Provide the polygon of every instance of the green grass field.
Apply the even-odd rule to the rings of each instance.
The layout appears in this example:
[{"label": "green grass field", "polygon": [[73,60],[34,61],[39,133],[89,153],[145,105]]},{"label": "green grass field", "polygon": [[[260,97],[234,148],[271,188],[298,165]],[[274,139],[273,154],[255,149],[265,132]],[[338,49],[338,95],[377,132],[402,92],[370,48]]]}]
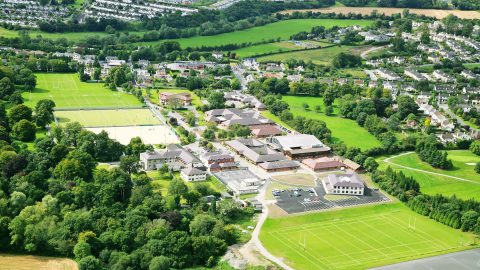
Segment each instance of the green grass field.
[{"label": "green grass field", "polygon": [[[301,50],[306,47],[295,45],[294,43],[286,41],[277,42],[257,45],[256,45],[239,49],[235,51],[237,57],[243,58],[250,57],[262,54],[273,53],[278,53],[294,51]],[[304,41],[316,47],[318,46],[322,47],[326,46],[331,45],[330,43],[311,41]]]},{"label": "green grass field", "polygon": [[[475,173],[473,164],[480,162],[480,157],[475,155],[467,150],[453,150],[448,152],[448,156],[452,161],[454,168],[451,170],[444,170],[433,168],[428,164],[421,161],[415,153],[400,156],[390,159],[390,162],[398,165],[389,164],[384,161],[386,157],[377,158],[381,169],[389,166],[394,169],[403,171],[408,176],[412,176],[420,183],[422,192],[429,194],[455,195],[460,198],[467,199],[474,198],[480,201],[480,175]],[[400,167],[404,166],[435,173],[442,175],[437,175],[409,169]],[[451,176],[462,178],[468,181],[464,181],[448,177]]]},{"label": "green grass field", "polygon": [[[108,33],[104,32],[77,32],[55,33],[51,33],[45,32],[38,30],[28,30],[29,36],[34,37],[40,35],[44,38],[52,39],[56,39],[65,38],[70,41],[77,42],[83,40],[88,37],[92,37],[96,36],[101,37],[105,37],[109,35]],[[19,31],[15,30],[11,30],[0,27],[0,36],[8,38],[14,38],[19,36]],[[146,32],[144,31],[125,31],[124,33],[128,32],[129,34],[133,34],[141,36]]]},{"label": "green grass field", "polygon": [[159,125],[162,123],[147,109],[127,109],[125,110],[86,110],[64,111],[56,111],[55,116],[60,125],[70,122],[78,122],[85,127],[99,127],[122,126],[147,125]]},{"label": "green grass field", "polygon": [[290,59],[302,60],[306,62],[311,61],[315,64],[322,65],[327,65],[331,64],[333,57],[338,54],[342,52],[347,52],[351,51],[355,47],[349,46],[344,46],[338,47],[334,47],[324,48],[312,50],[293,52],[280,53],[278,54],[261,57],[257,59],[259,62],[278,61],[284,61]]},{"label": "green grass field", "polygon": [[[332,132],[332,137],[336,140],[343,141],[347,146],[351,147],[355,146],[365,150],[373,147],[380,146],[380,142],[371,134],[366,130],[358,125],[355,121],[336,116],[338,110],[336,101],[333,106],[334,110],[334,116],[328,116],[324,115],[325,107],[323,104],[323,99],[320,97],[292,96],[283,96],[282,100],[286,101],[290,105],[290,110],[294,115],[303,116],[307,118],[317,119],[324,121]],[[320,105],[322,110],[320,113],[315,112],[315,105]],[[307,112],[303,107],[304,102],[309,105],[309,109]]]},{"label": "green grass field", "polygon": [[[286,263],[297,269],[363,269],[431,256],[470,248],[469,244],[473,243],[474,236],[451,228],[415,213],[400,203],[370,206],[281,218],[271,218],[267,219],[261,230],[260,239],[265,247],[275,256],[283,258]],[[414,229],[409,227],[409,220],[416,220]]]},{"label": "green grass field", "polygon": [[[310,31],[313,26],[325,26],[326,28],[330,28],[336,25],[342,27],[354,25],[367,26],[371,25],[374,21],[364,20],[351,20],[329,19],[293,19],[291,20],[286,20],[244,30],[227,33],[211,36],[197,36],[189,38],[174,39],[179,42],[182,48],[190,47],[213,46],[217,46],[236,43],[238,44],[251,42],[254,43],[274,39],[287,40],[292,35],[302,31]],[[137,44],[139,45],[154,45],[163,41],[155,41],[153,42],[143,42]]]},{"label": "green grass field", "polygon": [[31,92],[24,92],[22,95],[27,106],[34,107],[38,100],[45,99],[52,99],[56,104],[57,108],[140,108],[142,105],[135,96],[124,93],[109,90],[99,83],[88,83],[80,82],[77,74],[61,74],[57,73],[43,74],[36,74],[37,78],[37,88]]}]

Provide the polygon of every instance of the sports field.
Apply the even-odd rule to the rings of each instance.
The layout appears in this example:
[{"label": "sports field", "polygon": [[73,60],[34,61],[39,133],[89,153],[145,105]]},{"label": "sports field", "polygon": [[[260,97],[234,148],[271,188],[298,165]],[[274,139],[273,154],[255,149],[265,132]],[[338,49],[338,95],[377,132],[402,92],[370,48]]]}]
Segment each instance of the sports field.
[{"label": "sports field", "polygon": [[261,230],[260,239],[265,247],[274,255],[281,258],[295,269],[362,269],[446,253],[471,248],[474,236],[451,228],[420,215],[416,214],[400,203],[395,203],[347,209],[289,217],[267,219]]},{"label": "sports field", "polygon": [[122,144],[126,145],[130,142],[132,138],[140,137],[145,144],[161,144],[165,145],[170,144],[177,144],[181,142],[171,128],[165,125],[153,125],[145,126],[141,126],[128,126],[106,127],[89,127],[85,129],[93,132],[97,134],[103,131],[107,132],[110,138],[116,140]]},{"label": "sports field", "polygon": [[[323,104],[323,98],[319,97],[293,96],[283,96],[282,99],[288,103],[290,107],[290,111],[296,116],[302,116],[309,118],[321,120],[325,122],[328,128],[332,131],[332,135],[334,139],[342,141],[348,146],[351,147],[355,146],[364,150],[381,145],[379,141],[365,129],[361,127],[354,121],[336,116],[338,112],[337,104],[333,103],[334,115],[329,117],[324,114],[325,108]],[[320,104],[321,108],[321,113],[315,112],[315,106]],[[305,110],[303,107],[304,102],[309,105],[309,110]]]},{"label": "sports field", "polygon": [[35,74],[37,75],[37,88],[31,92],[24,92],[22,95],[27,106],[34,107],[37,101],[43,99],[51,99],[56,102],[57,108],[140,108],[142,105],[135,96],[124,93],[109,90],[99,83],[91,83],[79,82],[78,74],[48,73]]},{"label": "sports field", "polygon": [[292,52],[280,53],[278,54],[261,57],[257,59],[259,62],[278,61],[284,61],[289,59],[302,60],[306,62],[311,61],[315,64],[320,65],[327,65],[331,64],[334,56],[342,52],[351,52],[354,47],[350,46],[343,46],[339,47],[337,46],[335,47],[323,48],[312,50]]},{"label": "sports field", "polygon": [[420,183],[422,192],[429,194],[455,195],[460,198],[467,199],[474,198],[480,201],[480,175],[474,171],[474,164],[480,161],[480,157],[475,155],[467,150],[453,150],[448,152],[449,159],[451,159],[454,166],[453,170],[444,170],[433,168],[428,164],[421,161],[415,153],[411,153],[397,156],[387,159],[389,157],[382,157],[377,159],[381,168],[385,169],[388,165],[394,169],[403,171],[408,176],[412,176]]},{"label": "sports field", "polygon": [[63,111],[56,111],[55,116],[60,125],[70,122],[78,122],[85,127],[99,127],[122,126],[152,125],[158,125],[162,123],[154,116],[150,110],[146,109],[127,109],[125,110],[85,110]]},{"label": "sports field", "polygon": [[[210,36],[197,36],[189,38],[174,39],[179,42],[182,48],[207,46],[211,47],[229,44],[253,43],[275,39],[286,40],[292,35],[302,31],[310,31],[313,26],[325,26],[326,28],[330,28],[334,26],[344,27],[353,25],[368,26],[374,23],[373,21],[365,20],[352,20],[330,19],[294,19],[290,20],[285,20],[244,30]],[[135,43],[138,45],[154,45],[164,41],[156,41],[152,42],[145,42]]]}]

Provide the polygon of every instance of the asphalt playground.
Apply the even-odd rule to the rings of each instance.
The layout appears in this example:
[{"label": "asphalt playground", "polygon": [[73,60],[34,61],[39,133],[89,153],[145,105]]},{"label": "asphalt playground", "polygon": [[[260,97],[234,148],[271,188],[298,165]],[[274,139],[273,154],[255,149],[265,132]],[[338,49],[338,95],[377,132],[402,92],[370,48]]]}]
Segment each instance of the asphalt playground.
[{"label": "asphalt playground", "polygon": [[333,201],[325,198],[326,193],[322,185],[312,188],[294,188],[280,191],[277,196],[275,196],[277,205],[289,214],[311,211],[318,211],[342,207],[346,207],[369,204],[391,201],[390,199],[382,193],[380,191],[368,188],[365,189],[365,195],[361,196],[350,196],[350,197]]}]

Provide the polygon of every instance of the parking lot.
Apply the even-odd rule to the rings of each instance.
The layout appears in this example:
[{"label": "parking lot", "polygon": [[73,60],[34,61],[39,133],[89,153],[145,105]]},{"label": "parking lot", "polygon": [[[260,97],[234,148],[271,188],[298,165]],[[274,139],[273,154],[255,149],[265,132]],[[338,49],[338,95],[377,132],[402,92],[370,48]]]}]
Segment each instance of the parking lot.
[{"label": "parking lot", "polygon": [[332,201],[325,198],[326,193],[322,185],[314,188],[294,188],[286,190],[275,190],[272,192],[277,200],[276,204],[288,213],[295,213],[311,211],[318,211],[341,207],[347,207],[368,204],[384,202],[390,201],[390,199],[379,191],[371,189],[365,189],[365,196],[353,196],[343,199]]}]

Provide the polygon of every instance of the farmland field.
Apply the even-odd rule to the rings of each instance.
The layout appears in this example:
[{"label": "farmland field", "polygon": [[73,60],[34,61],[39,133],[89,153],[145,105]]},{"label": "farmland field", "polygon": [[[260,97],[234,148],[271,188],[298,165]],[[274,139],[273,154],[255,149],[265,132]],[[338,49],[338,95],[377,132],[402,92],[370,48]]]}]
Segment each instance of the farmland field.
[{"label": "farmland field", "polygon": [[[406,154],[394,157],[388,160],[390,163],[385,162],[386,157],[382,157],[377,160],[380,164],[380,168],[385,168],[389,166],[396,170],[400,170],[408,176],[414,177],[420,184],[422,192],[429,194],[441,194],[449,196],[454,194],[460,198],[467,199],[474,198],[480,200],[480,176],[474,172],[474,164],[480,161],[480,157],[475,155],[467,150],[453,150],[448,152],[448,157],[453,161],[454,169],[450,170],[444,170],[433,168],[428,164],[421,161],[415,153]],[[415,169],[415,170],[399,167],[404,166]],[[462,179],[456,179],[451,177],[457,177]],[[423,170],[428,172],[419,171],[417,170]]]},{"label": "farmland field", "polygon": [[42,73],[37,75],[37,86],[35,90],[31,92],[24,92],[22,95],[27,106],[34,107],[37,102],[42,99],[51,99],[56,102],[57,108],[106,108],[140,108],[142,105],[135,96],[124,93],[109,90],[99,83],[90,83],[80,82],[77,74],[64,74],[54,73],[48,74]]},{"label": "farmland field", "polygon": [[343,46],[339,47],[337,46],[335,47],[323,48],[312,50],[293,52],[280,53],[278,54],[261,57],[260,56],[257,60],[261,62],[276,61],[284,61],[290,59],[302,60],[306,62],[311,61],[315,64],[320,65],[327,65],[331,64],[333,57],[338,54],[342,52],[350,52],[355,47],[349,46]]},{"label": "farmland field", "polygon": [[[351,20],[329,19],[294,19],[288,20],[280,21],[265,25],[243,30],[211,36],[197,36],[188,38],[174,39],[179,42],[182,48],[208,46],[210,47],[236,43],[238,44],[245,43],[252,43],[271,40],[274,39],[287,40],[292,35],[302,31],[310,31],[311,28],[315,26],[324,26],[328,28],[335,26],[343,27],[353,25],[367,26],[372,24],[374,21],[364,20]],[[163,41],[155,41],[153,42],[144,42],[136,43],[139,45],[154,45]]]},{"label": "farmland field", "polygon": [[[257,45],[241,48],[235,51],[237,57],[250,57],[262,54],[273,53],[277,53],[293,51],[305,49],[305,46],[300,46],[288,41],[284,41],[280,42],[270,43]],[[330,43],[310,41],[304,41],[309,44],[313,47],[322,47],[326,46],[331,45]]]},{"label": "farmland field", "polygon": [[150,110],[146,109],[127,109],[125,110],[85,110],[63,111],[56,111],[55,115],[60,125],[70,122],[78,122],[85,127],[95,127],[118,126],[154,125],[158,125],[162,123],[154,116]]},{"label": "farmland field", "polygon": [[275,256],[283,258],[286,263],[296,269],[366,269],[372,267],[462,250],[471,248],[474,236],[448,227],[413,212],[401,203],[395,203],[347,209],[289,217],[267,219],[261,230],[260,239],[265,247]]},{"label": "farmland field", "polygon": [[[44,38],[53,39],[57,39],[64,38],[70,41],[77,42],[85,39],[89,37],[94,37],[96,36],[101,37],[105,37],[109,35],[108,33],[104,32],[76,32],[54,33],[45,32],[38,30],[28,30],[29,35],[33,38],[40,35]],[[14,38],[19,36],[19,31],[15,30],[11,30],[0,27],[0,36],[8,38]],[[140,31],[130,31],[132,32],[125,31],[124,33],[128,32],[130,34],[142,35],[146,32]]]},{"label": "farmland field", "polygon": [[0,254],[0,270],[13,270],[11,269],[20,270],[78,270],[77,264],[73,260],[64,258],[46,257],[40,256],[22,255]]},{"label": "farmland field", "polygon": [[[334,116],[327,116],[323,113],[325,109],[323,102],[323,98],[319,97],[293,96],[283,96],[282,100],[288,103],[290,107],[290,111],[296,116],[302,116],[309,118],[321,120],[325,122],[327,126],[332,132],[332,137],[336,140],[343,141],[347,146],[351,147],[356,146],[363,150],[364,150],[374,147],[380,146],[380,142],[371,134],[366,130],[358,125],[355,121],[335,116],[339,112],[335,102],[333,105]],[[314,110],[316,105],[320,105],[322,110],[319,114]],[[308,111],[303,108],[304,102],[310,106]]]},{"label": "farmland field", "polygon": [[[289,10],[278,12],[280,13],[287,14],[295,12],[303,12],[326,13],[333,13],[344,14],[346,15],[350,13],[366,15],[370,15],[374,10],[379,14],[384,14],[390,16],[396,14],[401,14],[404,9],[402,8],[394,8],[372,7],[347,7],[335,6],[331,7],[318,9],[294,10]],[[408,9],[411,14],[423,15],[440,19],[444,18],[451,14],[463,19],[480,19],[480,12],[475,11],[455,10],[424,9],[412,9]]]}]

